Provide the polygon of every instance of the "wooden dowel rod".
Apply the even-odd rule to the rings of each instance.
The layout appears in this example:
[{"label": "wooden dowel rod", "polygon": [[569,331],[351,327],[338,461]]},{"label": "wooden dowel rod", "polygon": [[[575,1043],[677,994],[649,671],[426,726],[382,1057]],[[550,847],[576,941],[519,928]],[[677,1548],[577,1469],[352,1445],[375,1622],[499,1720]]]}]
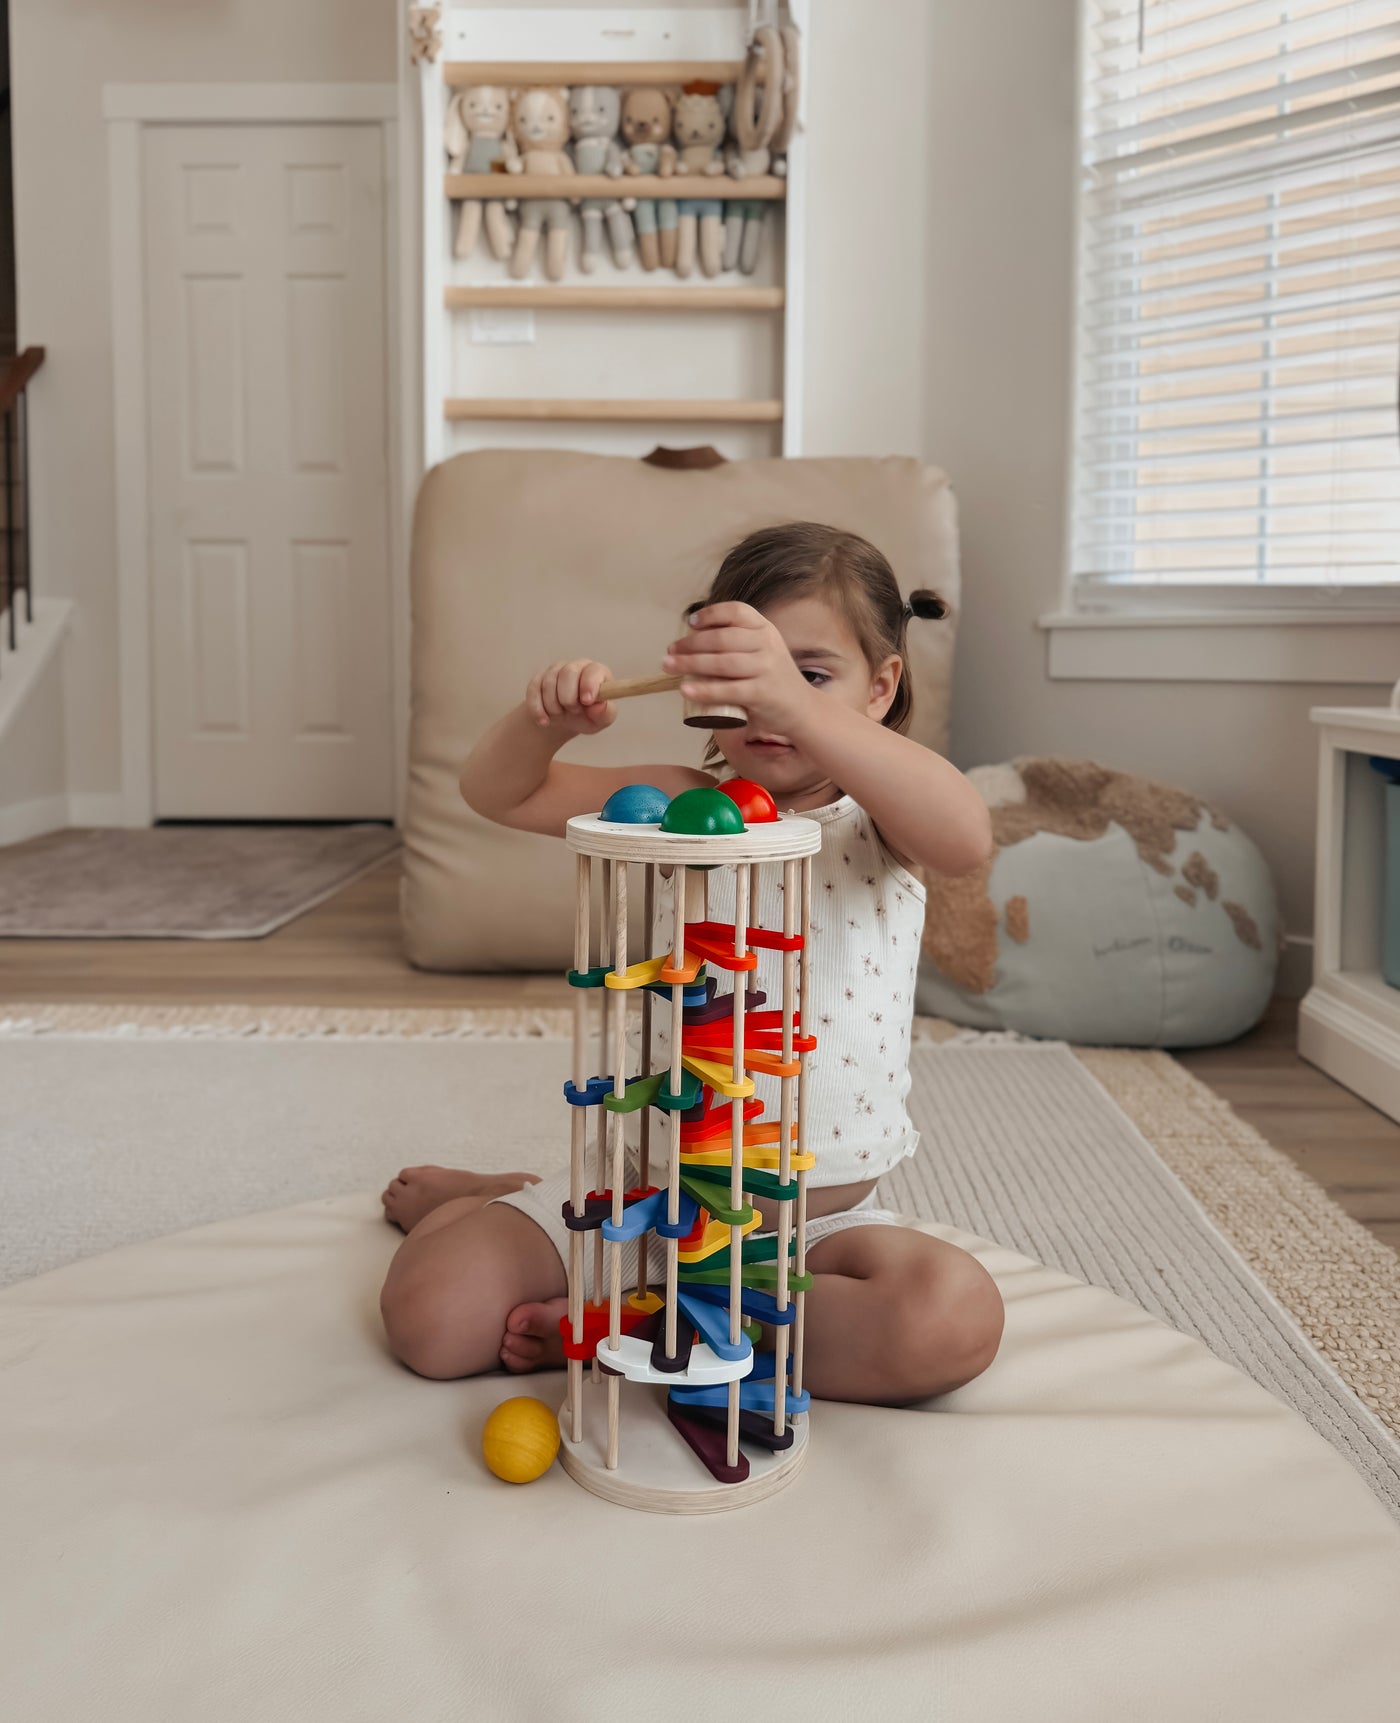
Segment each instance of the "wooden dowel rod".
[{"label": "wooden dowel rod", "polygon": [[598,699],[605,701],[617,700],[673,691],[679,687],[682,679],[679,675],[654,675],[640,677],[610,680],[602,685],[598,692]]},{"label": "wooden dowel rod", "polygon": [[[640,1075],[644,1078],[652,1073],[652,1031],[653,995],[648,987],[642,990],[641,1019],[641,1052]],[[648,862],[645,867],[642,949],[648,953],[652,952],[654,935],[656,868]],[[645,1106],[641,1111],[638,1186],[644,1189],[650,1184],[650,1146],[651,1108]],[[638,1293],[644,1299],[648,1289],[648,1261],[647,1240],[645,1234],[638,1242]]]},{"label": "wooden dowel rod", "polygon": [[[576,863],[576,896],[573,965],[580,973],[588,968],[591,895],[591,861],[580,853]],[[574,1107],[571,1111],[570,1196],[574,1215],[582,1216],[584,1208],[587,1138],[586,1108]],[[585,1263],[583,1232],[571,1231],[568,1273],[569,1315],[572,1341],[577,1345],[582,1343]],[[586,1084],[587,1018],[587,990],[574,989],[572,1075],[576,1087]],[[581,1359],[570,1359],[568,1372],[571,1439],[576,1443],[582,1440],[582,1394],[583,1368]]]},{"label": "wooden dowel rod", "polygon": [[[668,1359],[676,1357],[677,1335],[678,1239],[667,1237],[665,1313],[665,1354]],[[677,983],[671,987],[670,1055],[669,1093],[679,1095],[682,1076],[683,984]],[[675,1227],[679,1218],[679,1191],[681,1110],[672,1107],[668,1112],[670,1123],[670,1153],[667,1212],[668,1223]],[[686,896],[688,869],[676,866],[673,876],[674,920],[673,924],[672,961],[677,968],[683,965],[686,921]]]},{"label": "wooden dowel rod", "polygon": [[[782,953],[782,1058],[785,1065],[793,1061],[794,1017],[796,1009],[797,953],[789,950]],[[791,1178],[791,1140],[795,1116],[795,1079],[784,1076],[780,1081],[779,1181],[785,1185]],[[780,1325],[775,1332],[774,1416],[773,1427],[779,1436],[785,1430],[788,1351],[787,1327]],[[792,1234],[793,1206],[790,1200],[779,1203],[777,1305],[780,1311],[787,1309],[789,1269],[788,1248]],[[799,875],[796,861],[783,863],[783,934],[790,939],[797,930],[799,910]]]},{"label": "wooden dowel rod", "polygon": [[470,87],[480,85],[620,85],[643,86],[701,81],[723,84],[737,82],[744,68],[740,60],[609,61],[583,60],[575,61],[444,61],[443,80],[450,87]]},{"label": "wooden dowel rod", "polygon": [[[744,1103],[742,1098],[731,1099],[730,1207],[737,1210],[743,1203]],[[737,1344],[741,1336],[742,1308],[742,1227],[732,1224],[730,1231],[730,1343]],[[737,1085],[744,1081],[745,990],[747,976],[736,969],[733,981],[732,1081]],[[734,869],[734,954],[740,960],[747,954],[747,928],[749,924],[749,869],[742,863]],[[738,1465],[740,1390],[738,1380],[730,1382],[727,1411],[727,1464],[732,1467]]]},{"label": "wooden dowel rod", "polygon": [[[816,1018],[809,997],[811,922],[813,866],[810,854],[801,860],[801,913],[800,924],[803,943],[799,961],[799,1009],[810,1033]],[[795,1294],[795,1318],[793,1326],[792,1381],[794,1394],[802,1392],[805,1336],[805,1292]],[[796,1221],[796,1270],[799,1276],[806,1273],[807,1247],[807,1173],[799,1170]],[[799,1068],[796,1084],[795,1103],[797,1111],[797,1145],[799,1158],[805,1153],[807,1136],[804,1091],[805,1056],[799,1054]]]},{"label": "wooden dowel rod", "polygon": [[731,286],[674,288],[638,286],[601,287],[572,285],[463,284],[446,286],[443,301],[447,310],[482,308],[679,312],[779,311],[785,306],[784,288]]},{"label": "wooden dowel rod", "polygon": [[541,397],[475,398],[453,397],[444,401],[444,417],[447,422],[492,421],[635,423],[778,423],[783,419],[782,401],[763,399],[621,399]]},{"label": "wooden dowel rod", "polygon": [[590,175],[510,174],[500,173],[444,175],[444,192],[449,199],[500,200],[505,198],[567,200],[586,198],[707,199],[777,202],[787,198],[787,180],[774,176],[755,176],[737,179],[727,175],[624,176]]},{"label": "wooden dowel rod", "polygon": [[[618,973],[626,969],[628,945],[628,863],[615,861],[612,868],[614,938],[613,942],[613,964]],[[609,1123],[612,1134],[610,1178],[613,1224],[622,1222],[626,1182],[624,1170],[625,1144],[625,1115],[619,1111],[612,1114]],[[612,1039],[614,1051],[614,1098],[622,1099],[626,1090],[626,1028],[627,990],[612,990]],[[610,1275],[609,1300],[609,1345],[615,1352],[620,1344],[623,1245],[614,1239],[608,1243]],[[608,1411],[607,1470],[617,1469],[619,1453],[620,1379],[610,1375],[608,1382]]]}]

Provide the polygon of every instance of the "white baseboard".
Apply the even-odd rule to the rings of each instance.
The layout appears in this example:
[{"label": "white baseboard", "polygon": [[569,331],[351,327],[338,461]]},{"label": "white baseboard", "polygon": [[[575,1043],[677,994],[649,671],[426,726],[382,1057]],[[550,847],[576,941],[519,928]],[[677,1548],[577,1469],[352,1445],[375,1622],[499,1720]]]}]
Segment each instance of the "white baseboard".
[{"label": "white baseboard", "polygon": [[1400,1039],[1373,1019],[1320,988],[1314,988],[1300,1006],[1298,1050],[1301,1056],[1390,1117],[1400,1122]]},{"label": "white baseboard", "polygon": [[[124,799],[120,792],[107,793],[76,793],[68,796],[68,824],[77,827],[122,827],[134,823],[127,818]],[[142,820],[141,825],[150,823]]]},{"label": "white baseboard", "polygon": [[68,798],[62,794],[37,798],[0,808],[0,846],[20,843],[52,831],[66,828],[70,824]]}]

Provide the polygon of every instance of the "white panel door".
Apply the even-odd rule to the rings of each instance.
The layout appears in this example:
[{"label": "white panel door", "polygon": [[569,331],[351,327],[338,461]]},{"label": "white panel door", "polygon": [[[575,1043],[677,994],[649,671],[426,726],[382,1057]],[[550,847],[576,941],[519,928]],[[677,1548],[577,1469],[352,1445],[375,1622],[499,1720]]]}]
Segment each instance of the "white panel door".
[{"label": "white panel door", "polygon": [[146,129],[144,175],[155,796],[157,816],[195,818],[376,818],[393,814],[383,169],[379,127],[215,125]]}]

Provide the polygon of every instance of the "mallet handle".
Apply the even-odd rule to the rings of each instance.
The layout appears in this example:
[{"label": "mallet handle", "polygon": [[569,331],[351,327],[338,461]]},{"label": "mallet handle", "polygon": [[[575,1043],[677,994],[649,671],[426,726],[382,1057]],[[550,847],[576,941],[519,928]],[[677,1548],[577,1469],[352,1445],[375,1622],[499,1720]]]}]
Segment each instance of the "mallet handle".
[{"label": "mallet handle", "polygon": [[654,675],[625,679],[616,679],[605,682],[598,692],[598,699],[608,701],[673,691],[680,687],[682,679],[679,675]]}]

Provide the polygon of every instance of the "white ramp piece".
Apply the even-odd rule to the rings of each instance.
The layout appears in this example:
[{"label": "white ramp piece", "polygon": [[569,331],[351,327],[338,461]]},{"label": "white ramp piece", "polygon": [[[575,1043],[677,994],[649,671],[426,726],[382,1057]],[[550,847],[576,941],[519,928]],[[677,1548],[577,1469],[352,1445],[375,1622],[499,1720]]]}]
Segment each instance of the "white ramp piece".
[{"label": "white ramp piece", "polygon": [[752,1351],[737,1360],[723,1360],[707,1344],[698,1342],[692,1348],[687,1368],[680,1372],[662,1372],[651,1364],[652,1342],[639,1337],[623,1335],[615,1352],[606,1339],[600,1341],[596,1354],[599,1362],[630,1380],[674,1386],[701,1386],[725,1383],[747,1377],[753,1366]]}]

